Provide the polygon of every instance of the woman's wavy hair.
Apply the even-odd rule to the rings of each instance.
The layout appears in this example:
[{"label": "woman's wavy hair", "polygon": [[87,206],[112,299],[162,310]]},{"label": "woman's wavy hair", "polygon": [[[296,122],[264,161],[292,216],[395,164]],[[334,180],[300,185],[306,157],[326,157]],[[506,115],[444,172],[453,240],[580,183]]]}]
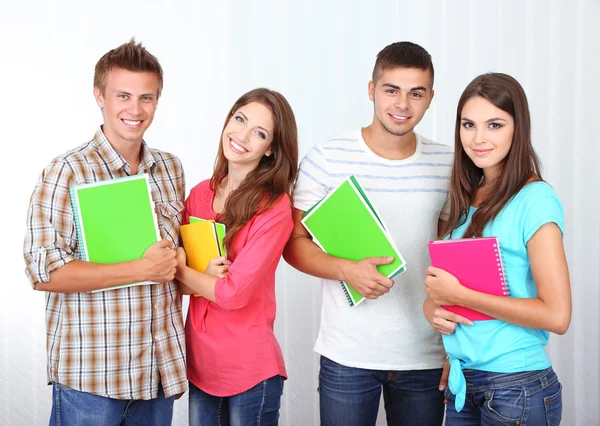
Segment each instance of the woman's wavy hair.
[{"label": "woman's wavy hair", "polygon": [[510,149],[502,163],[500,173],[491,184],[494,189],[484,201],[480,204],[463,236],[465,238],[481,236],[485,225],[494,219],[507,203],[530,179],[542,180],[540,163],[531,143],[531,122],[527,99],[523,89],[516,79],[504,73],[488,73],[476,77],[465,89],[460,98],[457,109],[455,128],[455,152],[451,174],[450,193],[450,217],[440,228],[440,237],[451,236],[453,230],[465,223],[472,202],[483,177],[483,170],[477,167],[464,151],[460,137],[462,111],[466,102],[473,97],[482,97],[514,118],[514,132]]},{"label": "woman's wavy hair", "polygon": [[298,169],[298,148],[297,127],[294,114],[291,107],[285,97],[279,93],[265,88],[257,88],[240,97],[231,108],[226,118],[221,135],[214,171],[210,183],[210,188],[215,192],[228,173],[228,161],[223,153],[222,135],[229,121],[238,109],[250,103],[257,102],[267,107],[273,113],[274,125],[273,138],[271,146],[272,155],[262,157],[257,167],[246,176],[238,188],[230,193],[226,201],[223,211],[216,220],[226,225],[227,231],[224,241],[224,245],[229,253],[233,253],[232,241],[241,228],[256,215],[268,210],[279,197],[285,193],[289,194],[296,177]]}]

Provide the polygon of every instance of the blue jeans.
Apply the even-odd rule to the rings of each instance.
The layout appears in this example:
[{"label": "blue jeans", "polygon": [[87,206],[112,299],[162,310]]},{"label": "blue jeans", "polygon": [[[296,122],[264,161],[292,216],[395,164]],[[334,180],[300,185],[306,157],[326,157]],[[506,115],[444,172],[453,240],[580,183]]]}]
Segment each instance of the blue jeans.
[{"label": "blue jeans", "polygon": [[190,382],[189,405],[189,426],[265,426],[278,425],[280,402],[283,391],[284,378],[280,376],[275,376],[261,382],[252,388],[239,394],[227,397],[219,397],[211,395],[203,391]]},{"label": "blue jeans", "polygon": [[364,426],[375,425],[379,406],[382,387],[387,421],[388,426],[441,426],[444,413],[443,393],[438,390],[442,369],[403,371],[386,371],[362,369],[343,366],[321,355],[319,379],[320,409],[321,424],[325,426]]},{"label": "blue jeans", "polygon": [[166,398],[160,385],[158,398],[149,400],[124,400],[114,399],[76,390],[55,382],[53,382],[53,402],[49,426],[78,426],[82,425],[91,426],[164,426],[171,425],[173,410],[174,396]]},{"label": "blue jeans", "polygon": [[446,426],[471,426],[514,425],[525,426],[560,425],[562,413],[562,387],[552,367],[544,370],[515,373],[495,373],[476,370],[464,369],[464,374],[467,384],[465,404],[461,412],[456,412],[454,405],[454,396],[449,390],[445,391],[448,402],[446,416]]}]

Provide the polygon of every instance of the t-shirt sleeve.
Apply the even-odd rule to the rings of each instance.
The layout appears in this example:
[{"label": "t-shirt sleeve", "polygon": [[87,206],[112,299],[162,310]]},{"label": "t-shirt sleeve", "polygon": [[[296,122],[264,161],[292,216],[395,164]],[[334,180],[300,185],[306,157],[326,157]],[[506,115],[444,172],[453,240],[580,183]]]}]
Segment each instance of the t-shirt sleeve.
[{"label": "t-shirt sleeve", "polygon": [[556,194],[552,194],[538,198],[530,205],[524,218],[523,231],[524,244],[526,244],[541,227],[547,223],[554,223],[558,226],[562,233],[564,233],[564,213],[563,208]]},{"label": "t-shirt sleeve", "polygon": [[305,212],[327,195],[330,189],[328,185],[328,180],[329,174],[327,170],[327,161],[323,151],[319,145],[315,145],[306,155],[301,162],[298,175],[293,193],[294,207]]}]

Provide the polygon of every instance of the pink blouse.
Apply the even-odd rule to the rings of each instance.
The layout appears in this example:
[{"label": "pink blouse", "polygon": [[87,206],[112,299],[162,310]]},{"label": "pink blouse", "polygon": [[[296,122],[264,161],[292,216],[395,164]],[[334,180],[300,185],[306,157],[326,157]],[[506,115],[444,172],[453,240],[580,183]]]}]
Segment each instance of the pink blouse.
[{"label": "pink blouse", "polygon": [[[276,314],[275,271],[293,227],[290,197],[285,193],[265,212],[252,218],[238,233],[232,242],[237,256],[228,255],[232,262],[227,277],[216,282],[215,292],[216,304],[204,298],[191,296],[186,323],[187,375],[190,382],[207,393],[216,396],[231,396],[246,391],[262,381],[277,375],[287,378],[282,352],[273,331],[273,326]],[[205,219],[215,219],[217,215],[212,209],[214,194],[207,179],[194,187],[185,203],[183,223],[189,223],[189,215]]]}]

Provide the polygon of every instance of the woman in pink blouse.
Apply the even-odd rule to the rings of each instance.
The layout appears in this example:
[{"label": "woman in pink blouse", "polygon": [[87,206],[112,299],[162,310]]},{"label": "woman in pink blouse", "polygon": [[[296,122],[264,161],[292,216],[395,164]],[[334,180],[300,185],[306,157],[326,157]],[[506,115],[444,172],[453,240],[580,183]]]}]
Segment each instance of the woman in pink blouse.
[{"label": "woman in pink blouse", "polygon": [[298,163],[297,130],[293,111],[284,97],[277,92],[262,88],[245,93],[232,107],[225,122],[212,179],[202,182],[192,189],[185,203],[184,223],[188,223],[190,216],[215,220],[226,225],[225,247],[229,256],[213,259],[204,273],[187,268],[185,251],[179,248],[177,276],[184,294],[194,293],[202,297],[191,296],[186,325],[187,373],[190,384],[189,405],[190,425],[277,425],[280,403],[286,372],[281,350],[273,332],[276,309],[275,286],[275,271],[293,226],[289,193],[296,176]]}]

